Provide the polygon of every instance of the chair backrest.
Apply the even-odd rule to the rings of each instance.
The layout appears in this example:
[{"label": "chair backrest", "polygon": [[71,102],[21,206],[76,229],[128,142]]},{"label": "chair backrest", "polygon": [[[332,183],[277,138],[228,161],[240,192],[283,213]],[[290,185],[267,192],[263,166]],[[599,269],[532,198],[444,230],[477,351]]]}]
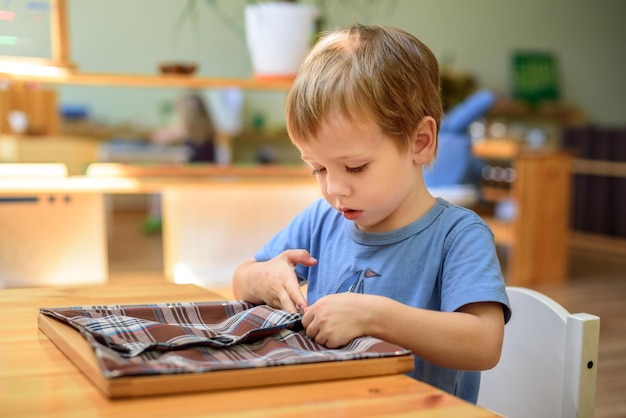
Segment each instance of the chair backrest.
[{"label": "chair backrest", "polygon": [[482,373],[478,405],[509,417],[553,418],[558,417],[593,417],[598,354],[600,318],[596,316],[584,313],[571,314],[559,304],[542,293],[529,289],[517,287],[506,287],[514,315],[505,327],[504,343],[500,362],[496,367]]}]

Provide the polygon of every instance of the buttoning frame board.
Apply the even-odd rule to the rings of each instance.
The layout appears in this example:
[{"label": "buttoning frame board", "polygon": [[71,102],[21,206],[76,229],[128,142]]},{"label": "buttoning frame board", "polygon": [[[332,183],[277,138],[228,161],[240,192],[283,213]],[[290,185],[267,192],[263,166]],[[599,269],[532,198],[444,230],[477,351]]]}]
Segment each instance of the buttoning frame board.
[{"label": "buttoning frame board", "polygon": [[92,348],[79,332],[70,326],[54,318],[39,313],[38,320],[38,327],[75,365],[99,389],[109,398],[129,398],[154,395],[162,395],[204,391],[245,388],[250,387],[311,382],[406,373],[412,371],[414,364],[411,354],[390,357],[327,362],[319,363],[255,368],[180,374],[123,377],[108,379],[101,372]]}]

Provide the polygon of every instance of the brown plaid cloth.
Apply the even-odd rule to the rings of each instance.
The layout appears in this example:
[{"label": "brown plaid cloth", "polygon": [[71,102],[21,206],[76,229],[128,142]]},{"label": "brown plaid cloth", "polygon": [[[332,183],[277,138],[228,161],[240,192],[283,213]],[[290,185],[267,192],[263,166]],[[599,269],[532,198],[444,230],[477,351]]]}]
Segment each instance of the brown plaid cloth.
[{"label": "brown plaid cloth", "polygon": [[184,373],[333,361],[406,355],[409,351],[397,346],[372,337],[359,337],[346,346],[338,349],[329,349],[310,340],[301,328],[301,314],[294,314],[264,305],[256,305],[239,301],[220,302],[179,303],[52,308],[40,308],[41,313],[57,318],[79,330],[93,348],[104,376],[108,378],[136,375]]}]

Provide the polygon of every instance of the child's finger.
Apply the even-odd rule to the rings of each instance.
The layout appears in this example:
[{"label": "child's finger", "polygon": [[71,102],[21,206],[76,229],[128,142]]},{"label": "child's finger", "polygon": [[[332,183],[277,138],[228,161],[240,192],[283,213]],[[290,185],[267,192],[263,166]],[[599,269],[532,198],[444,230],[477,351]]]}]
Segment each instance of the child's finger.
[{"label": "child's finger", "polygon": [[307,299],[303,294],[301,290],[300,286],[297,280],[293,280],[286,284],[286,290],[290,298],[294,304],[299,310],[301,313],[308,305]]},{"label": "child's finger", "polygon": [[285,310],[292,313],[297,313],[298,309],[296,307],[290,296],[287,292],[283,292],[279,297],[280,309]]},{"label": "child's finger", "polygon": [[313,257],[312,257],[308,251],[301,249],[296,250],[288,250],[287,256],[289,263],[293,266],[300,264],[308,266],[312,266],[316,264],[317,260]]}]

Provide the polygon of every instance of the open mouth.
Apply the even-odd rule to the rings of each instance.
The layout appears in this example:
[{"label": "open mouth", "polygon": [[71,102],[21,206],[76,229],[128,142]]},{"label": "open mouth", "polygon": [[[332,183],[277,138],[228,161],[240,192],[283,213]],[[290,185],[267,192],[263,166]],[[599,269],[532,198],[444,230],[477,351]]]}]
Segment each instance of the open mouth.
[{"label": "open mouth", "polygon": [[349,220],[354,220],[361,216],[363,212],[359,210],[349,209],[341,209],[341,211],[344,217]]}]

